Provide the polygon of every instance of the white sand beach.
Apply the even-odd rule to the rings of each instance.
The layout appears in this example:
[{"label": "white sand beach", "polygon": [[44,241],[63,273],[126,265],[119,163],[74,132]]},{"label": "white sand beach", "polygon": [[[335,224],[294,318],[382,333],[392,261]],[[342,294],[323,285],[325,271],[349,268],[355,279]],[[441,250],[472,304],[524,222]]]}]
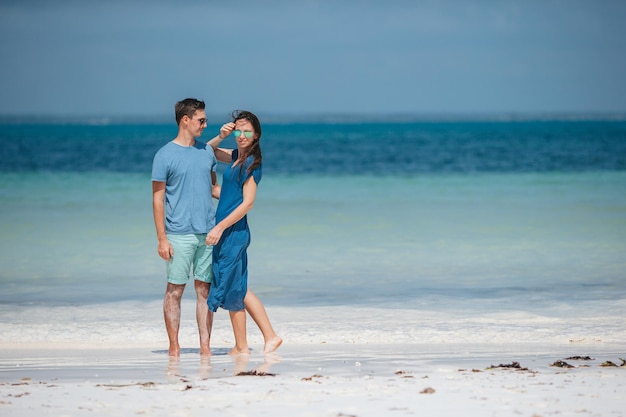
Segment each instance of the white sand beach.
[{"label": "white sand beach", "polygon": [[249,357],[232,357],[227,354],[228,346],[214,348],[211,358],[202,359],[195,348],[184,348],[179,360],[170,358],[162,347],[104,347],[82,348],[58,345],[53,348],[28,346],[0,348],[2,363],[0,377],[0,414],[4,416],[121,416],[140,415],[163,416],[356,416],[410,415],[519,416],[624,416],[626,411],[626,368],[623,364],[623,346],[598,342],[573,342],[565,344],[510,343],[506,344],[341,344],[293,345],[286,343],[277,353],[262,355],[258,346]]},{"label": "white sand beach", "polygon": [[[451,416],[625,416],[626,367],[620,358],[626,358],[626,329],[623,324],[624,301],[608,299],[601,304],[577,303],[576,308],[556,303],[550,308],[537,310],[491,305],[485,300],[475,304],[446,302],[431,310],[379,308],[356,306],[267,307],[268,312],[284,342],[277,353],[262,355],[263,341],[253,322],[248,320],[251,356],[231,357],[232,333],[226,311],[217,311],[212,338],[212,356],[204,361],[199,354],[193,299],[184,301],[181,327],[181,357],[177,360],[169,359],[160,301],[74,306],[5,306],[0,309],[0,416],[8,416],[270,416],[303,416],[354,417],[402,415]],[[553,366],[565,361],[566,367]]]}]

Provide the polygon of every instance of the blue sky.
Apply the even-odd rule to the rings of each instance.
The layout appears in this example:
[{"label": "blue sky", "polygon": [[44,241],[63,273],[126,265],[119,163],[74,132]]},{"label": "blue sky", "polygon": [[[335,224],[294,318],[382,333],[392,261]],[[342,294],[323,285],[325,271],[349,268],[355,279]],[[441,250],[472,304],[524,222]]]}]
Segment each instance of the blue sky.
[{"label": "blue sky", "polygon": [[39,115],[159,115],[172,113],[173,104],[181,98],[196,97],[206,101],[208,112],[224,114],[235,108],[246,108],[263,113],[411,113],[424,114],[578,112],[626,112],[626,2],[601,0],[457,1],[338,0],[334,1],[222,1],[56,0],[3,0],[0,4],[0,114]]}]

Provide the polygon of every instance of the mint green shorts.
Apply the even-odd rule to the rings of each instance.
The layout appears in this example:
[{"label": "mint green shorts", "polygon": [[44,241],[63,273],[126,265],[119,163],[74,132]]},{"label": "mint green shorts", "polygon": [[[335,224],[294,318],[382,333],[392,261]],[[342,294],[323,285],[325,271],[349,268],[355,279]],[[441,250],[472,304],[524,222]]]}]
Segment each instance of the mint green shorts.
[{"label": "mint green shorts", "polygon": [[183,285],[187,283],[193,268],[193,275],[195,280],[211,283],[213,279],[212,256],[212,246],[206,245],[206,234],[169,235],[167,237],[173,249],[173,257],[167,263],[167,279],[169,283]]}]

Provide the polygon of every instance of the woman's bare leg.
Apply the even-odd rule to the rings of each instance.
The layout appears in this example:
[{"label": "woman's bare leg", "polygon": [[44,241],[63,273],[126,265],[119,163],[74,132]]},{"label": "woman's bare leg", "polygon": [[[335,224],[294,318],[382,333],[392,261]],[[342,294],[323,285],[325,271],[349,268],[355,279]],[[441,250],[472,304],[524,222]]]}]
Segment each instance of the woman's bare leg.
[{"label": "woman's bare leg", "polygon": [[246,325],[246,310],[240,310],[238,311],[231,311],[229,312],[235,338],[235,347],[228,353],[232,355],[243,354],[248,354],[250,353],[247,342]]},{"label": "woman's bare leg", "polygon": [[263,334],[264,340],[264,353],[269,353],[277,350],[283,341],[274,330],[264,307],[260,300],[252,291],[248,289],[244,302],[246,309]]}]

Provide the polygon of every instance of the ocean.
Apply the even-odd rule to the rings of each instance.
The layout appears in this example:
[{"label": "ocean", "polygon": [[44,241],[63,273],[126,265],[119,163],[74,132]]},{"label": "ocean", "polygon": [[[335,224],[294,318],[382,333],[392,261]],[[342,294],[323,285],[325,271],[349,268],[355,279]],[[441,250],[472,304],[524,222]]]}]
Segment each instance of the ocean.
[{"label": "ocean", "polygon": [[[479,120],[378,118],[348,119],[338,117],[325,119],[274,119],[262,125],[263,176],[251,214],[250,287],[263,300],[279,333],[295,343],[349,343],[495,341],[514,336],[523,341],[599,340],[622,343],[626,340],[626,180],[626,120],[512,119]],[[177,134],[174,121],[102,120],[16,120],[0,122],[0,311],[0,344],[74,341],[96,343],[161,342],[166,339],[160,306],[165,286],[164,264],[157,254],[151,203],[150,171],[153,153]],[[194,342],[193,289],[186,290],[184,333]],[[215,326],[225,344],[232,338],[227,315],[220,315]],[[213,119],[201,138],[209,140],[224,121]],[[231,137],[222,146],[235,146]]]}]

